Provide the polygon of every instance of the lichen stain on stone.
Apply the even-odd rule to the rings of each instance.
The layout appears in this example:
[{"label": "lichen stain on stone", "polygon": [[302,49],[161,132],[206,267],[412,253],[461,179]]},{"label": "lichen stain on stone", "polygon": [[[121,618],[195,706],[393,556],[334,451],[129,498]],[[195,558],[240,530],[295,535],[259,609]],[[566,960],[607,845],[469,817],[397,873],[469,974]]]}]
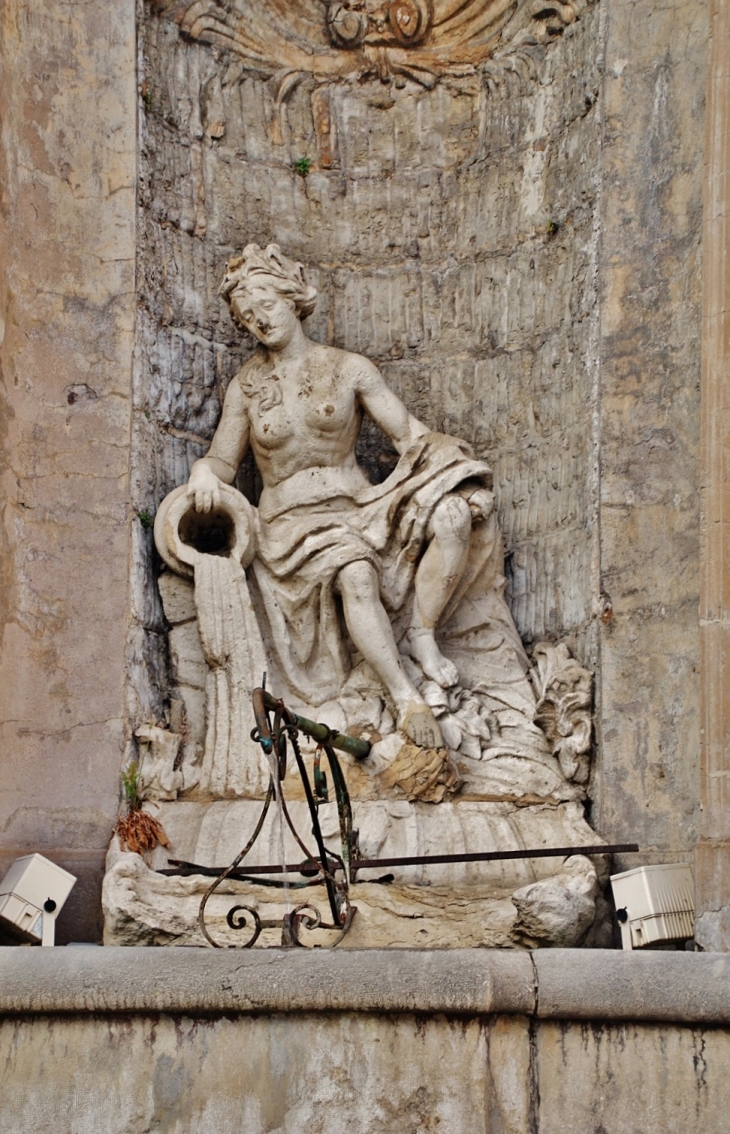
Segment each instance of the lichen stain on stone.
[{"label": "lichen stain on stone", "polygon": [[698,1094],[697,1105],[699,1111],[702,1094],[706,1094],[708,1088],[707,1079],[708,1066],[706,1056],[706,1039],[702,1031],[693,1029],[692,1036],[694,1050],[693,1055],[693,1064],[697,1085],[697,1092]]}]

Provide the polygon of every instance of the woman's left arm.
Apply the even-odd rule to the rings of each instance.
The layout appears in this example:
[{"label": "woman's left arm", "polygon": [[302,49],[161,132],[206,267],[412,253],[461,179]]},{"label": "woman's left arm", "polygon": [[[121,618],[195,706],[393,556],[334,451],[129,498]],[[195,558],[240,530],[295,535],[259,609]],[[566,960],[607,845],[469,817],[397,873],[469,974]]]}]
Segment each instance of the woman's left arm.
[{"label": "woman's left arm", "polygon": [[399,454],[404,453],[416,439],[429,432],[426,426],[414,417],[399,398],[388,387],[382,375],[375,365],[362,356],[354,356],[352,365],[357,397],[362,407],[375,423],[391,440]]}]

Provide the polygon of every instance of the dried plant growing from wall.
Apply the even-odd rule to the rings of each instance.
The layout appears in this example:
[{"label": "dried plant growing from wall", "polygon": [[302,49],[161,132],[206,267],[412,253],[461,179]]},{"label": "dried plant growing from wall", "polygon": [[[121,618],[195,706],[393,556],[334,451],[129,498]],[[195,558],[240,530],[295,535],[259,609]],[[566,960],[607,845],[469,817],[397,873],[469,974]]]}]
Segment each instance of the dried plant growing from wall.
[{"label": "dried plant growing from wall", "polygon": [[126,808],[126,813],[119,818],[115,828],[115,832],[121,843],[128,851],[142,855],[153,850],[158,845],[170,848],[170,843],[160,822],[153,816],[143,809],[143,803],[139,794],[139,764],[134,760],[122,772],[121,776]]}]

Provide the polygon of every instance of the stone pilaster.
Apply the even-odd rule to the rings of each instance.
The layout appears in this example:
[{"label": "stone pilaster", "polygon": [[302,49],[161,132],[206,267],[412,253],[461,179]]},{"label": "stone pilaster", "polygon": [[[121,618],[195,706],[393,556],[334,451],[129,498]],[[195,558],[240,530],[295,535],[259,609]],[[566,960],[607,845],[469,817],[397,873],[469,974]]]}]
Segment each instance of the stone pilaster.
[{"label": "stone pilaster", "polygon": [[696,857],[697,940],[706,950],[730,950],[730,499],[728,438],[730,427],[730,230],[730,7],[725,0],[713,0],[711,7],[711,33],[708,78],[705,191],[703,309],[702,434],[703,501],[700,628],[701,642],[701,825]]},{"label": "stone pilaster", "polygon": [[6,0],[0,16],[0,187],[0,736],[0,877],[13,857],[39,850],[80,877],[59,925],[59,937],[92,938],[98,933],[99,891],[105,851],[116,814],[124,728],[124,666],[129,604],[129,440],[135,298],[136,92],[135,0],[29,3],[24,0]]}]

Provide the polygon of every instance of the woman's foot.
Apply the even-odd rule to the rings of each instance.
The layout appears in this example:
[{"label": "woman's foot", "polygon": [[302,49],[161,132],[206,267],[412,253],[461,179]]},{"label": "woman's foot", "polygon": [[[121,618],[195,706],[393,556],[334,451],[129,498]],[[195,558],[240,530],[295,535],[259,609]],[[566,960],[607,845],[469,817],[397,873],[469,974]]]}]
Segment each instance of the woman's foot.
[{"label": "woman's foot", "polygon": [[419,663],[425,675],[443,688],[448,688],[457,684],[459,679],[458,671],[455,665],[442,654],[436,643],[433,630],[422,628],[408,630],[404,638],[402,647],[407,654]]}]

